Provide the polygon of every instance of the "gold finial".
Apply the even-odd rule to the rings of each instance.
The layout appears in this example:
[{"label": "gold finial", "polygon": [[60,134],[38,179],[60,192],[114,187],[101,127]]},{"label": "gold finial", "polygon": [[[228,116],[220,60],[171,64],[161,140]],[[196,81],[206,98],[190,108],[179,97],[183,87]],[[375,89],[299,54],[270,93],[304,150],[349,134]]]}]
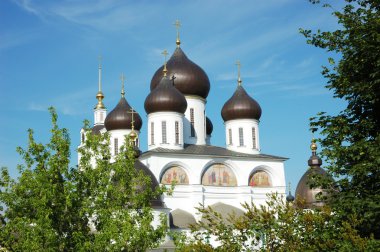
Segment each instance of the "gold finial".
[{"label": "gold finial", "polygon": [[314,137],[311,142],[312,142],[310,146],[310,150],[311,149],[313,153],[315,153],[317,149],[316,139]]},{"label": "gold finial", "polygon": [[177,34],[176,43],[177,47],[180,47],[180,42],[181,44],[179,34],[179,30],[181,26],[181,24],[179,20],[177,19],[174,24],[176,26]]},{"label": "gold finial", "polygon": [[104,99],[104,96],[101,90],[101,72],[102,68],[101,63],[102,57],[100,56],[97,58],[99,59],[98,76],[98,92],[96,96],[97,101],[98,99],[98,103],[95,108],[96,109],[105,109],[105,107],[102,100]]},{"label": "gold finial", "polygon": [[122,81],[122,85],[121,96],[124,97],[125,95],[124,87],[125,77],[123,73],[122,73],[120,77],[121,83]]},{"label": "gold finial", "polygon": [[136,140],[138,137],[138,136],[134,129],[134,114],[138,114],[137,113],[132,107],[128,113],[130,113],[132,118],[131,123],[131,132],[129,134],[129,138],[134,142],[136,142]]},{"label": "gold finial", "polygon": [[236,64],[238,67],[238,84],[240,87],[242,82],[240,73],[241,65],[240,60],[238,60],[237,59]]},{"label": "gold finial", "polygon": [[168,53],[166,49],[161,53],[164,55],[164,70],[163,68],[164,77],[168,76],[167,75],[167,70],[168,72],[167,67],[167,62],[166,60]]}]

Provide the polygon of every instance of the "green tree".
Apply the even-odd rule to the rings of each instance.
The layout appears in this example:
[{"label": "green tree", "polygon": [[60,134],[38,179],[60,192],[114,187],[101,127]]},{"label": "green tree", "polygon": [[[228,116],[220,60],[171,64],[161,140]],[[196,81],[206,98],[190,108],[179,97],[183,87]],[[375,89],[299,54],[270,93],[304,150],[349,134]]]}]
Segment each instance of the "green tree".
[{"label": "green tree", "polygon": [[158,197],[163,192],[161,188],[153,188],[149,177],[142,172],[135,169],[135,152],[130,144],[123,146],[118,156],[111,162],[108,134],[98,135],[93,135],[85,123],[86,137],[85,145],[78,150],[81,156],[79,168],[70,168],[70,140],[67,130],[57,127],[57,113],[51,107],[52,125],[50,142],[45,145],[35,141],[32,130],[29,130],[29,142],[26,149],[17,148],[26,164],[18,166],[19,176],[16,180],[10,177],[7,169],[3,168],[0,180],[0,205],[4,206],[0,226],[0,247],[13,251],[144,251],[148,248],[157,247],[166,234],[167,227],[165,218],[161,215],[161,222],[153,228],[152,223],[154,217],[150,202]]},{"label": "green tree", "polygon": [[[312,118],[310,124],[313,131],[319,130],[321,137],[322,155],[327,162],[327,169],[336,182],[318,181],[316,183],[330,189],[331,204],[335,212],[344,219],[346,216],[355,215],[359,217],[361,222],[358,226],[361,235],[367,236],[374,234],[376,238],[380,238],[380,119],[380,2],[376,0],[346,0],[346,4],[341,11],[333,10],[333,15],[337,18],[340,28],[334,31],[320,31],[314,32],[301,29],[301,33],[306,37],[308,43],[332,53],[337,60],[329,58],[330,67],[323,67],[322,74],[327,80],[327,88],[333,91],[335,98],[343,99],[348,106],[337,115],[329,115],[323,112]],[[332,9],[329,4],[323,6]],[[315,3],[320,1],[311,1]]]},{"label": "green tree", "polygon": [[[245,212],[243,216],[238,216],[230,215],[226,220],[222,215],[211,208],[199,208],[199,212],[206,221],[198,223],[191,227],[191,235],[181,234],[176,234],[175,239],[178,251],[227,251],[231,252],[250,251],[367,251],[374,251],[380,247],[376,247],[374,240],[360,237],[355,227],[358,223],[356,219],[351,217],[348,221],[341,221],[327,206],[316,210],[304,210],[289,203],[284,201],[284,198],[276,194],[268,195],[269,197],[265,205],[257,206],[252,203],[243,205]],[[214,247],[210,244],[213,239],[218,245]],[[299,200],[296,204],[303,204]]]}]

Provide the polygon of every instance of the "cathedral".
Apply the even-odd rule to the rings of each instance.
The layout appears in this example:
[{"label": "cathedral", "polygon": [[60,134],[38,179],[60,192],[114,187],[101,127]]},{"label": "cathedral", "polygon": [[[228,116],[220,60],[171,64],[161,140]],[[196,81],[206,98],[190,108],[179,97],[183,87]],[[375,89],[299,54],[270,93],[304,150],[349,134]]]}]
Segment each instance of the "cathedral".
[{"label": "cathedral", "polygon": [[[240,76],[240,63],[238,63],[239,70],[235,91],[220,110],[225,125],[225,146],[215,146],[211,144],[212,140],[213,124],[207,116],[207,99],[210,89],[210,81],[205,71],[189,59],[181,47],[181,42],[177,31],[176,49],[167,62],[165,50],[165,62],[153,75],[150,85],[150,93],[146,95],[144,106],[147,119],[144,126],[140,115],[145,112],[133,110],[133,105],[126,100],[123,86],[120,99],[114,108],[108,113],[103,103],[104,96],[101,89],[101,65],[99,65],[99,90],[96,96],[98,102],[94,110],[94,123],[92,134],[110,133],[110,149],[113,156],[117,155],[127,136],[134,141],[136,147],[140,149],[139,134],[147,134],[147,150],[139,155],[136,162],[136,168],[142,170],[151,177],[154,185],[162,184],[170,186],[175,183],[172,195],[163,195],[161,199],[151,203],[154,208],[165,208],[169,217],[171,229],[182,230],[201,219],[196,210],[199,205],[210,206],[223,215],[233,212],[238,215],[243,213],[242,202],[252,202],[256,204],[264,204],[267,198],[267,194],[275,192],[283,196],[286,192],[284,165],[287,158],[262,153],[260,146],[260,119],[262,110],[258,102],[246,92]],[[82,129],[81,134],[81,146],[85,139],[85,133]]]}]

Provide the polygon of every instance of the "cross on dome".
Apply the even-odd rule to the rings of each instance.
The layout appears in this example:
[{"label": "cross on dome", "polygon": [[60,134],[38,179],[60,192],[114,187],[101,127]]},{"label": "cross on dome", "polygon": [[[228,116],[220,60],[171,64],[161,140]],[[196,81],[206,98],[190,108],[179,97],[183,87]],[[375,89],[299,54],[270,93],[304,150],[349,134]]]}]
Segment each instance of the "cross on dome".
[{"label": "cross on dome", "polygon": [[241,71],[241,64],[239,59],[238,61],[237,59],[236,64],[238,68],[238,84],[240,87],[241,83],[242,83],[240,69]]},{"label": "cross on dome", "polygon": [[123,98],[125,94],[124,87],[125,77],[123,73],[122,73],[120,77],[120,79],[122,82],[122,89],[121,94]]},{"label": "cross on dome", "polygon": [[165,77],[167,74],[167,57],[168,53],[166,49],[162,52],[162,55],[164,55],[164,67],[163,72]]},{"label": "cross on dome", "polygon": [[176,27],[177,33],[177,37],[176,42],[178,48],[180,45],[179,28],[180,30],[181,25],[180,21],[177,19],[174,24]]}]

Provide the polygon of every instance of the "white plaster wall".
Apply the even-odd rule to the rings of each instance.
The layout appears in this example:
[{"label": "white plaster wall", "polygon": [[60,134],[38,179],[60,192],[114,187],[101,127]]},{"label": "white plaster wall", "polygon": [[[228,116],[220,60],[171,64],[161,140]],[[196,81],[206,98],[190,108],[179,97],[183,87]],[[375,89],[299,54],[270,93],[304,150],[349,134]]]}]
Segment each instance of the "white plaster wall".
[{"label": "white plaster wall", "polygon": [[[156,112],[148,115],[148,134],[147,138],[148,142],[148,150],[150,150],[159,147],[170,149],[183,149],[183,123],[184,115],[180,113],[174,112]],[[166,127],[167,143],[162,143],[162,121],[166,121]],[[179,144],[176,144],[175,139],[175,123],[177,120],[179,127]],[[151,122],[155,123],[154,124],[154,144],[152,144],[151,139]]]},{"label": "white plaster wall", "polygon": [[94,112],[94,125],[103,124],[104,124],[105,118],[106,118],[106,114],[107,110],[105,109],[95,109]]},{"label": "white plaster wall", "polygon": [[[187,108],[185,112],[184,127],[184,143],[188,144],[205,145],[206,143],[206,129],[205,106],[206,102],[203,98],[196,96],[185,96],[187,103]],[[191,137],[190,109],[192,108],[194,109],[194,121],[195,137]]]},{"label": "white plaster wall", "polygon": [[[120,152],[120,147],[124,145],[125,143],[125,137],[129,135],[131,131],[130,129],[122,129],[120,130],[113,130],[109,131],[110,137],[110,145],[111,159],[111,163],[112,161],[113,163],[115,154],[114,149],[114,143],[115,143],[114,139],[117,138],[118,140],[118,147]],[[140,145],[140,141],[138,139],[137,143],[137,147],[141,146]],[[137,130],[135,130],[135,131],[139,137],[140,133],[138,130]]]},{"label": "white plaster wall", "polygon": [[[235,120],[226,121],[225,123],[226,145],[227,149],[238,152],[246,153],[251,154],[260,154],[259,128],[258,121],[254,119],[237,119]],[[239,136],[239,128],[243,128],[244,145],[240,147]],[[253,126],[255,128],[256,138],[256,148],[253,148],[252,130]],[[229,143],[229,129],[233,130],[232,131],[232,144]]]},{"label": "white plaster wall", "polygon": [[[198,156],[190,157],[187,155],[168,156],[161,154],[142,158],[141,160],[153,173],[159,182],[166,169],[174,165],[179,165],[184,169],[189,178],[189,185],[176,185],[172,195],[165,195],[163,199],[167,207],[173,210],[177,209],[181,209],[193,214],[196,219],[202,218],[195,214],[200,203],[208,206],[220,202],[242,209],[241,203],[253,201],[257,205],[264,204],[267,199],[267,194],[274,192],[285,195],[286,191],[284,171],[284,164],[282,160],[272,160],[252,158],[215,158],[204,156]],[[237,179],[237,186],[232,187],[206,186],[201,185],[201,178],[206,169],[214,163],[223,163],[232,169]],[[254,187],[248,186],[250,175],[259,170],[265,170],[269,175],[272,182],[272,187]]]}]

